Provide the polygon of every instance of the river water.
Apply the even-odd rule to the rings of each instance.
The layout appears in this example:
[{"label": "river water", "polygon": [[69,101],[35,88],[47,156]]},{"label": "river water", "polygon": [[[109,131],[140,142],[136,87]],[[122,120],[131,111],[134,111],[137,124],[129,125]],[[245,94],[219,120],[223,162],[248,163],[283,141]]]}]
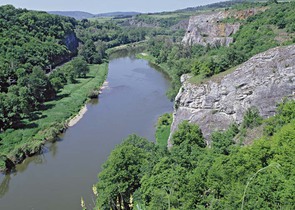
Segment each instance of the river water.
[{"label": "river water", "polygon": [[97,175],[101,169],[102,165],[114,147],[130,134],[135,133],[148,139],[154,142],[155,126],[158,117],[164,113],[168,112],[172,112],[173,105],[167,98],[165,94],[170,84],[167,78],[164,74],[156,70],[149,65],[147,61],[131,58],[133,57],[124,57],[111,60],[109,66],[109,73],[107,79],[109,85],[103,91],[98,100],[94,100],[87,105],[88,110],[82,119],[75,125],[67,130],[56,143],[46,145],[44,154],[33,157],[25,160],[23,164],[19,165],[16,172],[6,176],[0,175],[0,210],[81,210],[80,202],[82,196],[88,206],[94,206],[92,187],[97,181]]}]

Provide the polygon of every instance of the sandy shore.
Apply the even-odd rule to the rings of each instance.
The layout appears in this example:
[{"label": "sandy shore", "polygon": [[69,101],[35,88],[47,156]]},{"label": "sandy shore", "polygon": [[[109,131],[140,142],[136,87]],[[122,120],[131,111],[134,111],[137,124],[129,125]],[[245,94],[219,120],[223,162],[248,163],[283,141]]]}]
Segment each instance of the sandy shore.
[{"label": "sandy shore", "polygon": [[71,127],[75,125],[75,124],[79,122],[80,118],[81,120],[82,118],[87,111],[87,107],[85,104],[83,107],[76,116],[69,120],[71,121],[68,122],[68,126]]},{"label": "sandy shore", "polygon": [[[84,105],[77,115],[69,120],[68,125],[67,123],[68,127],[71,127],[78,123],[80,119],[81,120],[82,119],[84,115],[87,111],[87,107],[88,106]],[[108,88],[108,81],[105,81],[101,87],[100,89],[100,93],[103,91],[101,90]]]},{"label": "sandy shore", "polygon": [[101,94],[103,92],[101,91],[105,89],[108,88],[109,82],[107,81],[105,81],[100,89],[99,93]]}]

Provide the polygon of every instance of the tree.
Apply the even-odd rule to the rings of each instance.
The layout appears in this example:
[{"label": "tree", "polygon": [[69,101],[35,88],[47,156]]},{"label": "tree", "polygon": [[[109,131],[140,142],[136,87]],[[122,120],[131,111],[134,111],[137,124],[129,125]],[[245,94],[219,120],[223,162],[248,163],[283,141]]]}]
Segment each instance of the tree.
[{"label": "tree", "polygon": [[96,48],[93,41],[90,39],[85,42],[85,43],[82,47],[80,51],[80,55],[90,64],[94,63],[94,55],[97,53]]},{"label": "tree", "polygon": [[236,124],[232,124],[227,131],[223,132],[216,132],[212,133],[211,137],[212,143],[212,147],[215,152],[226,155],[229,155],[230,151],[230,146],[234,144],[234,138],[239,132],[238,126]]},{"label": "tree", "polygon": [[259,111],[256,107],[252,107],[248,109],[247,110],[244,115],[242,126],[244,128],[253,128],[258,126],[261,125],[263,118],[259,115]]},{"label": "tree", "polygon": [[268,0],[267,3],[270,4],[274,4],[272,3],[277,4],[278,4],[278,1],[276,0]]},{"label": "tree", "polygon": [[201,130],[198,125],[192,124],[187,121],[183,121],[178,127],[178,130],[174,133],[172,137],[173,145],[180,145],[184,142],[190,145],[192,145],[194,144],[202,148],[206,147],[206,144]]},{"label": "tree", "polygon": [[[22,77],[18,79],[18,85],[25,87],[26,86],[29,90],[30,95],[35,98],[38,103],[42,103],[55,97],[55,92],[48,78],[40,67],[34,67],[32,73],[26,76],[27,77]],[[35,106],[39,104],[31,104]]]},{"label": "tree", "polygon": [[98,193],[97,203],[100,209],[131,209],[130,205],[132,204],[131,199],[133,194],[140,186],[140,173],[142,165],[147,163],[148,153],[147,151],[151,148],[151,143],[144,139],[134,135],[131,135],[121,144],[116,147],[111,153],[108,159],[103,166],[102,172],[98,175],[99,181],[97,185],[97,189]]},{"label": "tree", "polygon": [[73,66],[75,74],[79,77],[86,77],[86,74],[89,73],[90,70],[87,63],[83,57],[77,57],[72,60],[71,65]]}]

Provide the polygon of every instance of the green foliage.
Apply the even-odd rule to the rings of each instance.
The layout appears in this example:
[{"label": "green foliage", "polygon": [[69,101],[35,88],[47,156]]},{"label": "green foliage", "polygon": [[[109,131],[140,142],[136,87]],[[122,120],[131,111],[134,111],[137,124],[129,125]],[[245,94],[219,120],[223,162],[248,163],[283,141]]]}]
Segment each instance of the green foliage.
[{"label": "green foliage", "polygon": [[73,59],[70,64],[71,65],[73,66],[73,70],[74,70],[76,76],[79,77],[86,77],[86,75],[89,71],[89,68],[87,63],[84,59],[83,57],[77,57]]},{"label": "green foliage", "polygon": [[0,44],[0,57],[4,59],[3,63],[10,63],[12,68],[11,70],[14,71],[18,68],[23,67],[27,70],[31,70],[32,66],[38,65],[44,68],[50,65],[56,64],[57,60],[56,58],[62,56],[68,56],[69,52],[64,41],[66,35],[73,33],[76,22],[74,19],[60,16],[50,15],[45,12],[30,11],[23,9],[16,9],[10,5],[0,6],[0,33],[1,37]]},{"label": "green foliage", "polygon": [[102,172],[98,175],[99,181],[97,185],[97,189],[98,195],[97,204],[100,209],[117,209],[117,205],[121,209],[130,209],[131,198],[135,191],[139,188],[140,184],[141,175],[140,174],[142,165],[147,163],[149,156],[149,151],[153,148],[153,144],[152,144],[147,140],[134,135],[131,135],[113,150],[108,159],[103,166]]},{"label": "green foliage", "polygon": [[275,116],[270,118],[266,120],[266,124],[264,128],[264,131],[265,135],[271,136],[275,133],[284,125],[291,122],[295,117],[295,101],[289,100],[284,100],[284,102],[278,105],[277,110],[277,112]]},{"label": "green foliage", "polygon": [[196,145],[202,148],[206,147],[206,144],[201,130],[197,125],[191,124],[187,121],[183,121],[178,127],[178,130],[174,132],[173,136],[172,137],[173,145],[180,145],[183,143],[185,143],[191,145]]},{"label": "green foliage", "polygon": [[45,69],[49,69],[58,64],[65,58],[70,56],[74,53],[75,49],[68,49],[65,39],[66,35],[73,34],[76,23],[75,19],[50,15],[44,12],[29,11],[24,9],[16,9],[10,5],[0,6],[0,67],[0,94],[3,99],[0,103],[1,108],[0,117],[0,131],[10,128],[22,127],[22,121],[24,117],[28,117],[32,111],[39,109],[44,102],[51,100],[56,96],[56,91],[60,89],[63,85],[63,81],[59,79],[50,80],[45,74]]},{"label": "green foliage", "polygon": [[211,137],[212,143],[212,147],[214,151],[220,154],[228,155],[230,154],[231,146],[235,144],[234,139],[234,138],[239,132],[238,126],[236,124],[232,124],[227,131],[223,132],[216,132],[212,133]]},{"label": "green foliage", "polygon": [[263,119],[259,114],[259,110],[257,108],[253,107],[250,108],[246,110],[248,111],[246,111],[243,119],[242,128],[253,128],[258,126],[262,124]]},{"label": "green foliage", "polygon": [[[172,79],[172,86],[169,92],[171,98],[175,97],[180,87],[180,76],[186,73],[190,73],[199,78],[206,78],[232,68],[244,62],[254,55],[279,45],[292,44],[294,40],[292,33],[295,31],[295,2],[288,3],[270,4],[266,11],[250,17],[244,21],[234,20],[230,20],[233,22],[241,22],[242,24],[239,31],[233,35],[234,42],[228,47],[219,47],[185,46],[182,44],[175,43],[171,37],[152,37],[147,43],[147,52],[155,58],[150,60],[163,67]],[[257,7],[263,4],[248,3],[244,5],[240,4],[234,9],[243,9]],[[283,32],[285,38],[280,38]],[[152,19],[149,15],[146,18]],[[229,3],[225,3],[227,6]],[[233,5],[237,3],[236,1]]]},{"label": "green foliage", "polygon": [[[13,126],[18,129],[10,129],[12,125],[9,125],[9,128],[0,133],[0,139],[2,139],[0,143],[0,153],[8,157],[13,158],[18,157],[23,154],[33,154],[40,149],[40,145],[44,143],[44,140],[52,140],[59,132],[63,130],[69,118],[77,114],[88,98],[87,94],[90,90],[97,89],[102,85],[105,80],[107,73],[108,67],[107,63],[102,65],[90,65],[90,71],[85,78],[77,78],[75,84],[67,84],[57,93],[57,97],[53,100],[44,103],[42,107],[42,111],[30,111],[28,117],[22,118],[20,127],[16,125],[17,120],[12,120],[11,117],[16,118],[18,112],[10,112],[9,117],[14,124]],[[21,108],[23,103],[27,103],[24,98],[30,94],[21,94],[22,97],[18,97],[18,102],[6,102],[6,99],[2,101],[3,93],[0,93],[0,115],[8,113],[1,110],[2,109],[11,106],[10,110],[16,110]],[[23,87],[16,90],[19,92],[24,93],[27,89]],[[17,87],[13,86],[11,91],[15,92]],[[0,124],[3,123],[2,119],[8,119],[1,116]],[[7,96],[7,100],[10,98],[14,100],[15,99]]]},{"label": "green foliage", "polygon": [[159,117],[159,118],[157,123],[155,137],[156,135],[156,141],[158,145],[162,148],[166,148],[167,146],[168,139],[170,134],[170,129],[172,122],[172,114],[167,113]]},{"label": "green foliage", "polygon": [[[145,149],[143,154],[149,158],[142,162],[142,167],[137,166],[143,155],[140,151],[141,146],[131,149],[136,138],[132,141],[126,142],[116,148],[107,162],[108,169],[102,173],[104,179],[99,181],[98,186],[104,186],[101,196],[104,203],[108,203],[106,195],[113,199],[112,205],[120,200],[116,197],[123,182],[127,184],[124,189],[132,189],[134,179],[138,185],[134,194],[134,204],[145,207],[144,209],[255,209],[295,209],[294,193],[295,177],[294,163],[295,153],[295,130],[294,101],[286,101],[278,106],[278,114],[267,123],[281,123],[270,137],[266,136],[257,140],[250,146],[242,147],[234,144],[233,140],[239,132],[237,125],[232,125],[225,133],[217,132],[212,135],[212,148],[204,148],[195,143],[203,139],[199,127],[191,125],[187,122],[180,124],[178,132],[172,137],[177,139],[170,151],[164,153],[156,149]],[[248,126],[256,126],[257,113],[251,109],[245,118]],[[139,172],[137,174],[129,172],[129,167],[123,168],[126,163]],[[126,173],[131,175],[130,181],[119,175]],[[99,205],[100,209],[116,209],[115,205],[103,207]],[[127,162],[131,159],[135,158],[136,154],[140,154],[136,161]],[[132,150],[136,152],[132,155],[128,153]],[[115,197],[111,197],[113,188]],[[122,196],[129,190],[123,190]],[[162,124],[166,124],[166,119],[163,119]],[[130,197],[128,194],[126,199],[128,202]],[[100,196],[97,203],[101,203]],[[118,154],[126,154],[126,158],[122,155]],[[283,119],[277,121],[273,119]]]}]

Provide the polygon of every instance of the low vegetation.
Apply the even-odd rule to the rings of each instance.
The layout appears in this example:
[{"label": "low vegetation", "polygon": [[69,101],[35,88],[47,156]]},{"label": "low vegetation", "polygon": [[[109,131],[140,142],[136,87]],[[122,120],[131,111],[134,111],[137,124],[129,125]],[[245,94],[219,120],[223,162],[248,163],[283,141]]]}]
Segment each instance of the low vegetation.
[{"label": "low vegetation", "polygon": [[163,115],[158,119],[158,120],[156,128],[156,133],[155,133],[157,145],[162,148],[167,148],[167,143],[170,133],[170,129],[172,122],[173,119],[172,114],[167,113]]}]

